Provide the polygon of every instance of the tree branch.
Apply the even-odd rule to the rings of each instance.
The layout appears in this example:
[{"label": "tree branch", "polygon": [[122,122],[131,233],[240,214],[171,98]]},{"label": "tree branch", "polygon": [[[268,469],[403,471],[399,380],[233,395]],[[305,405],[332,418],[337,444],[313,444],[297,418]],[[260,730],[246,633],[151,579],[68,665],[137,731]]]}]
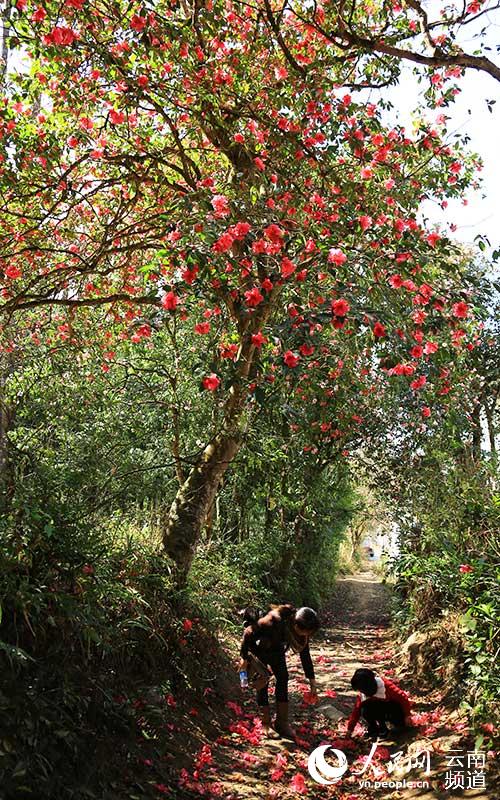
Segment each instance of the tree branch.
[{"label": "tree branch", "polygon": [[436,50],[432,56],[414,52],[406,48],[402,48],[376,40],[369,39],[348,31],[328,32],[321,30],[324,36],[333,44],[337,46],[348,46],[362,48],[369,52],[384,54],[430,67],[442,67],[459,66],[465,69],[473,69],[484,72],[492,76],[495,80],[500,81],[500,67],[484,56],[473,56],[462,51],[452,55],[447,55]]},{"label": "tree branch", "polygon": [[15,298],[5,303],[0,307],[0,311],[11,314],[17,311],[42,306],[53,305],[71,307],[81,307],[88,306],[93,307],[100,306],[117,302],[126,302],[138,305],[153,305],[159,307],[161,306],[161,299],[148,296],[143,296],[137,297],[124,293],[117,293],[106,297],[96,298],[73,299],[61,297],[47,298],[43,296],[38,296],[31,298],[24,296],[23,299]]}]

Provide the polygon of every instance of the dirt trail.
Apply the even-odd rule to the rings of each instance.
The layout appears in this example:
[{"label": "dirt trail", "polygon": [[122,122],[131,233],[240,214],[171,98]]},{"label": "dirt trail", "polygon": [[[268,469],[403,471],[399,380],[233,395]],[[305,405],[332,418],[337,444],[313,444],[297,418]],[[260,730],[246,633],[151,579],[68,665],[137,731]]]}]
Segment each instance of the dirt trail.
[{"label": "dirt trail", "polygon": [[[319,703],[311,704],[298,656],[289,656],[291,714],[297,735],[297,743],[262,738],[253,695],[239,691],[227,704],[234,717],[227,731],[206,749],[204,757],[198,754],[194,770],[185,771],[181,779],[182,797],[221,797],[227,800],[268,799],[282,800],[304,796],[313,798],[335,797],[353,800],[357,798],[382,800],[399,798],[436,800],[459,795],[476,800],[496,797],[494,791],[483,788],[447,789],[445,783],[448,751],[456,749],[463,759],[473,746],[466,738],[466,725],[456,714],[443,709],[436,693],[414,698],[415,727],[401,738],[378,748],[372,766],[365,764],[371,745],[358,734],[351,743],[341,739],[346,725],[345,718],[338,721],[339,710],[348,716],[354,701],[354,694],[350,689],[349,678],[357,667],[368,666],[389,677],[395,674],[401,660],[393,653],[389,620],[389,590],[370,572],[363,572],[339,580],[329,608],[324,612],[322,632],[311,648],[319,689]],[[339,784],[322,787],[312,779],[307,770],[308,755],[323,743],[345,750],[350,766]],[[402,751],[405,757],[423,752],[429,751],[430,775],[426,777],[424,765],[408,771],[408,763],[391,770],[397,752]],[[428,787],[394,789],[390,787],[362,787],[360,780],[428,780]],[[362,776],[352,774],[366,767]],[[470,770],[465,770],[465,781]]]}]

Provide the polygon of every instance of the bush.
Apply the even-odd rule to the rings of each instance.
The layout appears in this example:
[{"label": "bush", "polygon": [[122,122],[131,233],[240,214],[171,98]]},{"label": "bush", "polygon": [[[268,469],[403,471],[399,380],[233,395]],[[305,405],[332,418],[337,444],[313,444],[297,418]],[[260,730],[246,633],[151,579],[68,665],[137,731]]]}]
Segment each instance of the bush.
[{"label": "bush", "polygon": [[[457,691],[476,728],[499,719],[496,699],[500,690],[500,663],[498,659],[498,646],[500,611],[498,588],[500,577],[500,562],[495,522],[498,512],[498,499],[493,497],[491,503],[483,508],[482,533],[464,530],[461,536],[446,534],[442,529],[434,530],[429,526],[419,534],[419,546],[415,545],[415,536],[401,531],[402,552],[394,561],[392,566],[396,579],[396,605],[394,618],[402,633],[413,629],[430,630],[440,625],[446,630],[449,647],[453,650],[460,649],[460,674],[451,676],[454,683],[458,682]],[[427,552],[424,543],[428,541],[441,542]],[[429,673],[438,679],[444,672],[432,668]],[[441,655],[443,664],[448,656],[446,649]],[[456,626],[450,626],[451,615],[457,622]]]}]

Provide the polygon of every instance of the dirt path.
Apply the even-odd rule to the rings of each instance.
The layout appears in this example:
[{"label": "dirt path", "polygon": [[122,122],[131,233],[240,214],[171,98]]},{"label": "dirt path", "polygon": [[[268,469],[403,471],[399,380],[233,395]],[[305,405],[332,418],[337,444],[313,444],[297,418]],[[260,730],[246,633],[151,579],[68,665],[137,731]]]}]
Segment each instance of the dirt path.
[{"label": "dirt path", "polygon": [[[342,738],[346,723],[345,718],[338,721],[339,709],[347,716],[355,698],[348,682],[356,667],[368,666],[389,677],[393,675],[401,660],[393,653],[389,623],[389,591],[372,573],[364,572],[339,580],[329,608],[324,612],[322,632],[311,649],[320,691],[319,703],[311,704],[298,656],[289,656],[290,687],[292,716],[297,734],[297,743],[263,739],[253,696],[237,690],[227,704],[234,717],[226,732],[197,754],[193,770],[183,771],[180,780],[181,797],[221,797],[227,800],[268,799],[283,800],[300,796],[344,798],[348,800],[375,798],[379,800],[418,797],[424,800],[438,800],[457,795],[482,800],[496,796],[480,785],[473,789],[447,789],[445,784],[449,751],[455,749],[463,760],[472,746],[466,739],[466,726],[457,714],[444,710],[436,693],[415,698],[414,711],[415,727],[403,738],[378,748],[371,764],[366,764],[371,745],[358,734],[351,743]],[[344,749],[350,764],[340,783],[323,787],[312,779],[307,768],[309,753],[322,744]],[[395,781],[403,779],[428,782],[428,787],[404,788],[361,786],[363,780]],[[422,766],[415,765],[408,772],[409,762],[392,770],[391,764],[402,750],[404,758],[421,754]],[[425,775],[427,751],[430,759],[430,776]],[[336,766],[336,760],[330,760],[327,752],[326,761]],[[465,781],[471,770],[465,770]],[[481,784],[482,777],[473,780]]]}]

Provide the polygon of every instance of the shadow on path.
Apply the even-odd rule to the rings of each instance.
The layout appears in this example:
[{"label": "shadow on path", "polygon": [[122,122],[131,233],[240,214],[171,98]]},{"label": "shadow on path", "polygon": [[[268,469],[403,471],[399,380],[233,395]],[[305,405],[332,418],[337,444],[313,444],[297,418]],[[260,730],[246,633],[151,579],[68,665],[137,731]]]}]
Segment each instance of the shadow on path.
[{"label": "shadow on path", "polygon": [[[204,797],[232,800],[255,798],[262,800],[288,800],[304,795],[310,798],[333,797],[346,800],[394,800],[398,799],[442,800],[455,796],[456,792],[445,790],[444,779],[446,770],[445,755],[450,749],[467,747],[464,738],[464,725],[455,712],[446,711],[440,704],[441,699],[435,692],[421,693],[414,701],[416,727],[383,748],[385,757],[376,763],[386,780],[425,779],[417,770],[407,774],[387,773],[387,760],[397,758],[396,753],[404,751],[405,758],[415,756],[423,750],[429,751],[432,766],[427,786],[398,790],[388,787],[362,787],[358,774],[372,747],[357,734],[351,743],[342,738],[355,697],[350,686],[350,678],[357,667],[366,666],[388,677],[394,676],[396,664],[392,648],[389,611],[390,590],[369,571],[338,579],[332,601],[322,614],[322,631],[310,646],[320,695],[318,704],[311,704],[298,656],[288,656],[292,715],[297,735],[296,743],[262,738],[254,697],[246,693],[240,693],[227,703],[235,717],[226,735],[219,737],[213,750],[213,768],[202,775],[213,782],[203,784]],[[333,743],[348,755],[349,768],[339,785],[322,786],[312,780],[307,769],[308,756],[318,745]],[[483,788],[458,791],[461,796],[475,800],[487,800],[488,796]],[[197,796],[188,792],[197,786],[192,782],[185,784],[185,798]],[[367,772],[363,777],[373,780],[376,775]]]}]

